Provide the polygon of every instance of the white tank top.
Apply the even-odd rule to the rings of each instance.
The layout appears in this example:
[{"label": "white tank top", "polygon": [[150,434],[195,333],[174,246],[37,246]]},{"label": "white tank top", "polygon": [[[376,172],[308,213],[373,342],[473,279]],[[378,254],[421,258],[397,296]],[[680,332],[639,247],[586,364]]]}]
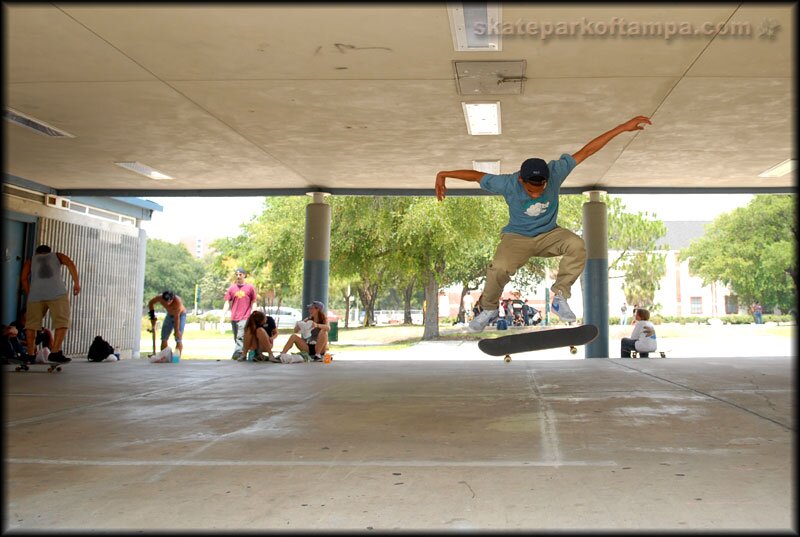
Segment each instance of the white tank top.
[{"label": "white tank top", "polygon": [[50,300],[57,298],[67,293],[66,287],[61,277],[60,270],[61,264],[55,252],[51,252],[46,254],[35,254],[31,260],[31,273],[30,292],[27,300],[32,302]]}]

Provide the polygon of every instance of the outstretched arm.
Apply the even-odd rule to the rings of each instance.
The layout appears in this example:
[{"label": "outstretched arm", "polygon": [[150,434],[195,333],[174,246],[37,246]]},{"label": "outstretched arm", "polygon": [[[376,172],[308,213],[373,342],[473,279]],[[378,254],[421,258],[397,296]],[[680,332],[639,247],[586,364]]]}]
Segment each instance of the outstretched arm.
[{"label": "outstretched arm", "polygon": [[445,178],[449,177],[471,182],[480,182],[486,173],[474,170],[457,170],[455,171],[442,171],[437,174],[435,185],[435,189],[437,200],[442,201],[446,196]]},{"label": "outstretched arm", "polygon": [[649,118],[644,116],[638,116],[630,120],[599,136],[588,143],[576,153],[572,155],[576,162],[578,164],[601,149],[612,139],[623,132],[638,130],[643,130],[641,123],[652,124]]},{"label": "outstretched arm", "polygon": [[57,253],[57,256],[60,262],[67,267],[72,277],[73,281],[73,291],[74,295],[78,295],[80,291],[81,287],[79,281],[78,273],[77,268],[73,261],[66,255],[61,253]]}]

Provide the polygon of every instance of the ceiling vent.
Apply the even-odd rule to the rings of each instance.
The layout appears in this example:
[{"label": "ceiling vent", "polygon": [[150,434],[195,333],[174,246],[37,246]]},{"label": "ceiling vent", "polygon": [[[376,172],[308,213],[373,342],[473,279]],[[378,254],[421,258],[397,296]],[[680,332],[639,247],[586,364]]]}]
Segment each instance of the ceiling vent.
[{"label": "ceiling vent", "polygon": [[518,60],[514,61],[453,61],[459,94],[464,95],[487,95],[522,94],[524,89],[526,60]]},{"label": "ceiling vent", "polygon": [[57,128],[47,124],[40,120],[31,117],[7,107],[4,111],[4,118],[10,122],[45,136],[59,138],[74,138],[75,136]]}]

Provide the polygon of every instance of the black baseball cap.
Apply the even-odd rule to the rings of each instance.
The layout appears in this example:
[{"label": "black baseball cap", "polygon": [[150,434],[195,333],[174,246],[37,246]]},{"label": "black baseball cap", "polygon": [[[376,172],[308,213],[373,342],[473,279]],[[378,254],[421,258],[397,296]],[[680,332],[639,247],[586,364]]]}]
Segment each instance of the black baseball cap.
[{"label": "black baseball cap", "polygon": [[530,183],[539,184],[549,180],[550,173],[546,162],[539,158],[529,158],[523,162],[520,171],[520,176],[522,180]]}]

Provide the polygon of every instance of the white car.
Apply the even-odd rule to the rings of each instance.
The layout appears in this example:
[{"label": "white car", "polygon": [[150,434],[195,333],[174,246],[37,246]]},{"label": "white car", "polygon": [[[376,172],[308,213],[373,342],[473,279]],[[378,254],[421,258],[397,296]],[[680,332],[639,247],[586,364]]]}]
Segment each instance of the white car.
[{"label": "white car", "polygon": [[272,317],[276,322],[278,328],[287,329],[285,328],[293,329],[296,322],[301,321],[302,319],[302,313],[299,309],[282,306],[280,308],[272,307],[261,308],[265,314]]}]

